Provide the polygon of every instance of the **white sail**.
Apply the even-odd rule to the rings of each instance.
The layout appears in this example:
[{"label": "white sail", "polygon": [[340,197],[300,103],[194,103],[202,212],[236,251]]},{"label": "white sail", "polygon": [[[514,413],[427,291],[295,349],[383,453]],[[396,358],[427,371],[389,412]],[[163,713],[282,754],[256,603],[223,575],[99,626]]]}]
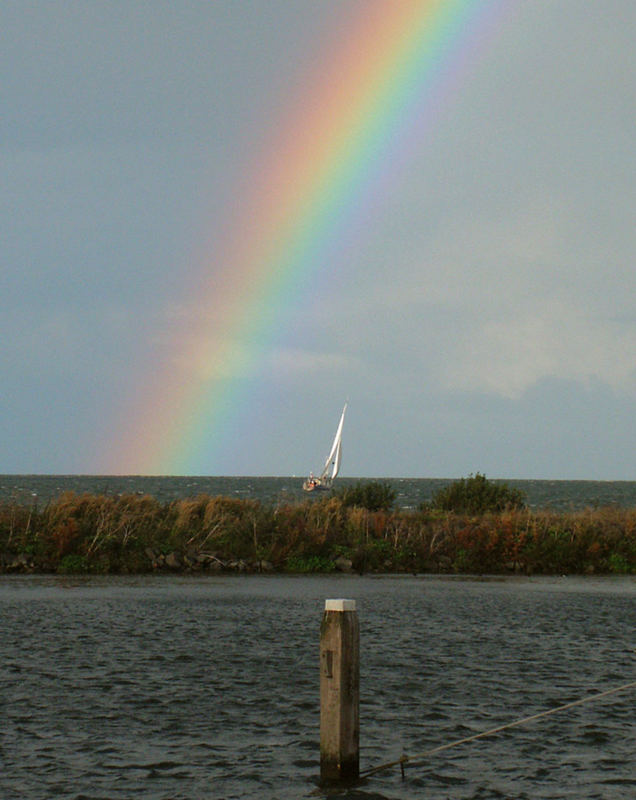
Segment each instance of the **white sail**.
[{"label": "white sail", "polygon": [[339,441],[334,460],[334,465],[332,474],[331,479],[335,479],[338,474],[341,462],[342,448],[341,442]]},{"label": "white sail", "polygon": [[323,470],[319,477],[315,477],[311,472],[308,479],[303,482],[303,490],[310,492],[318,490],[331,490],[333,481],[339,472],[342,454],[342,446],[341,441],[345,414],[348,404],[345,402],[330,452],[325,462]]},{"label": "white sail", "polygon": [[347,403],[345,403],[337,429],[331,449],[325,463],[323,471],[320,477],[323,481],[329,473],[330,467],[333,467],[330,478],[333,480],[337,475],[339,470],[341,459],[341,442],[344,419],[347,407]]}]

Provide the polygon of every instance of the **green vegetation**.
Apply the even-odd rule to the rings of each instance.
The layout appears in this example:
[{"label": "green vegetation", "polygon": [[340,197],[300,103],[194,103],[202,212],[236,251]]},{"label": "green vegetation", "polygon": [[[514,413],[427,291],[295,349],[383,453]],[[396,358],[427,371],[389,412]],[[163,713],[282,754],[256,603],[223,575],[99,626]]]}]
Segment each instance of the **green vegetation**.
[{"label": "green vegetation", "polygon": [[346,507],[356,506],[362,508],[372,511],[389,510],[393,507],[396,495],[390,484],[372,481],[370,482],[359,482],[353,486],[341,488],[335,492],[335,496],[341,500],[342,504]]},{"label": "green vegetation", "polygon": [[286,571],[294,573],[333,572],[336,569],[334,561],[320,556],[296,557],[293,556],[288,559],[285,565]]},{"label": "green vegetation", "polygon": [[430,506],[435,509],[473,514],[482,514],[488,512],[499,512],[507,510],[524,508],[525,504],[524,494],[519,490],[511,488],[506,484],[493,482],[486,479],[485,475],[478,473],[461,479],[442,489],[435,494]]},{"label": "green vegetation", "polygon": [[480,475],[458,483],[468,496],[478,496],[481,504],[446,510],[438,499],[416,511],[394,510],[391,487],[369,483],[352,492],[274,506],[264,505],[256,501],[204,496],[163,503],[149,496],[126,495],[118,496],[64,494],[41,509],[8,502],[0,503],[0,572],[17,572],[111,574],[182,571],[207,573],[220,571],[309,573],[338,570],[351,571],[499,574],[636,574],[636,509],[592,508],[579,512],[531,511],[521,506],[517,494],[499,485],[491,496],[490,484]]}]

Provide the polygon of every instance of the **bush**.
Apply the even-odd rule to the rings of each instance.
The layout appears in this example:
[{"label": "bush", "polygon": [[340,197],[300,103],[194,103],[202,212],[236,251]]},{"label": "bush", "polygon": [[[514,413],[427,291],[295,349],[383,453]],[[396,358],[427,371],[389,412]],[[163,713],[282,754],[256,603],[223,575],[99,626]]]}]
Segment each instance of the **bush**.
[{"label": "bush", "polygon": [[632,567],[626,557],[617,553],[612,553],[609,557],[608,562],[609,568],[612,573],[626,575],[636,571],[636,569]]},{"label": "bush", "polygon": [[431,507],[437,510],[452,511],[473,514],[519,509],[525,507],[525,496],[520,490],[511,488],[506,484],[497,484],[486,479],[485,475],[476,472],[476,475],[463,478],[440,490],[433,496]]},{"label": "bush", "polygon": [[82,574],[88,572],[88,565],[85,557],[78,554],[72,553],[64,556],[59,562],[57,570],[59,574]]},{"label": "bush", "polygon": [[332,572],[335,568],[334,562],[330,559],[319,556],[301,556],[288,558],[284,567],[288,572],[297,573]]},{"label": "bush", "polygon": [[335,493],[345,507],[355,506],[365,508],[370,511],[390,510],[394,504],[396,493],[388,483],[374,482],[358,482],[355,486],[349,487],[344,487]]}]

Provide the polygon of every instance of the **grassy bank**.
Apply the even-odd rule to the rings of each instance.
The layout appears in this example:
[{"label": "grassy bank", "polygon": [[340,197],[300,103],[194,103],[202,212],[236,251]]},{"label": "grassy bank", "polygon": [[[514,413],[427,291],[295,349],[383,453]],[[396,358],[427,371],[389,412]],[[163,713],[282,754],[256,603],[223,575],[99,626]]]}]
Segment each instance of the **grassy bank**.
[{"label": "grassy bank", "polygon": [[0,572],[124,574],[160,571],[253,571],[304,572],[342,570],[391,572],[565,574],[636,574],[636,509],[605,508],[568,513],[534,512],[522,509],[472,515],[429,509],[418,511],[372,510],[344,503],[341,497],[328,497],[289,505],[267,506],[256,501],[204,496],[163,504],[148,496],[126,495],[116,496],[65,494],[41,508],[8,503],[0,504]]}]

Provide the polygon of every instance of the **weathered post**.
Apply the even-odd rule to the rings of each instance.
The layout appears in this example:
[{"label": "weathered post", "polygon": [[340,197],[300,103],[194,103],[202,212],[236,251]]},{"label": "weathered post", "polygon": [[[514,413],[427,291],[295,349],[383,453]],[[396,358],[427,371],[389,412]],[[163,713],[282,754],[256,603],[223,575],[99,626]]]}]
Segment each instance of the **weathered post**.
[{"label": "weathered post", "polygon": [[359,776],[359,628],[355,599],[327,599],[321,626],[320,655],[320,691],[321,701],[320,724],[320,746],[321,782],[356,780]]}]

